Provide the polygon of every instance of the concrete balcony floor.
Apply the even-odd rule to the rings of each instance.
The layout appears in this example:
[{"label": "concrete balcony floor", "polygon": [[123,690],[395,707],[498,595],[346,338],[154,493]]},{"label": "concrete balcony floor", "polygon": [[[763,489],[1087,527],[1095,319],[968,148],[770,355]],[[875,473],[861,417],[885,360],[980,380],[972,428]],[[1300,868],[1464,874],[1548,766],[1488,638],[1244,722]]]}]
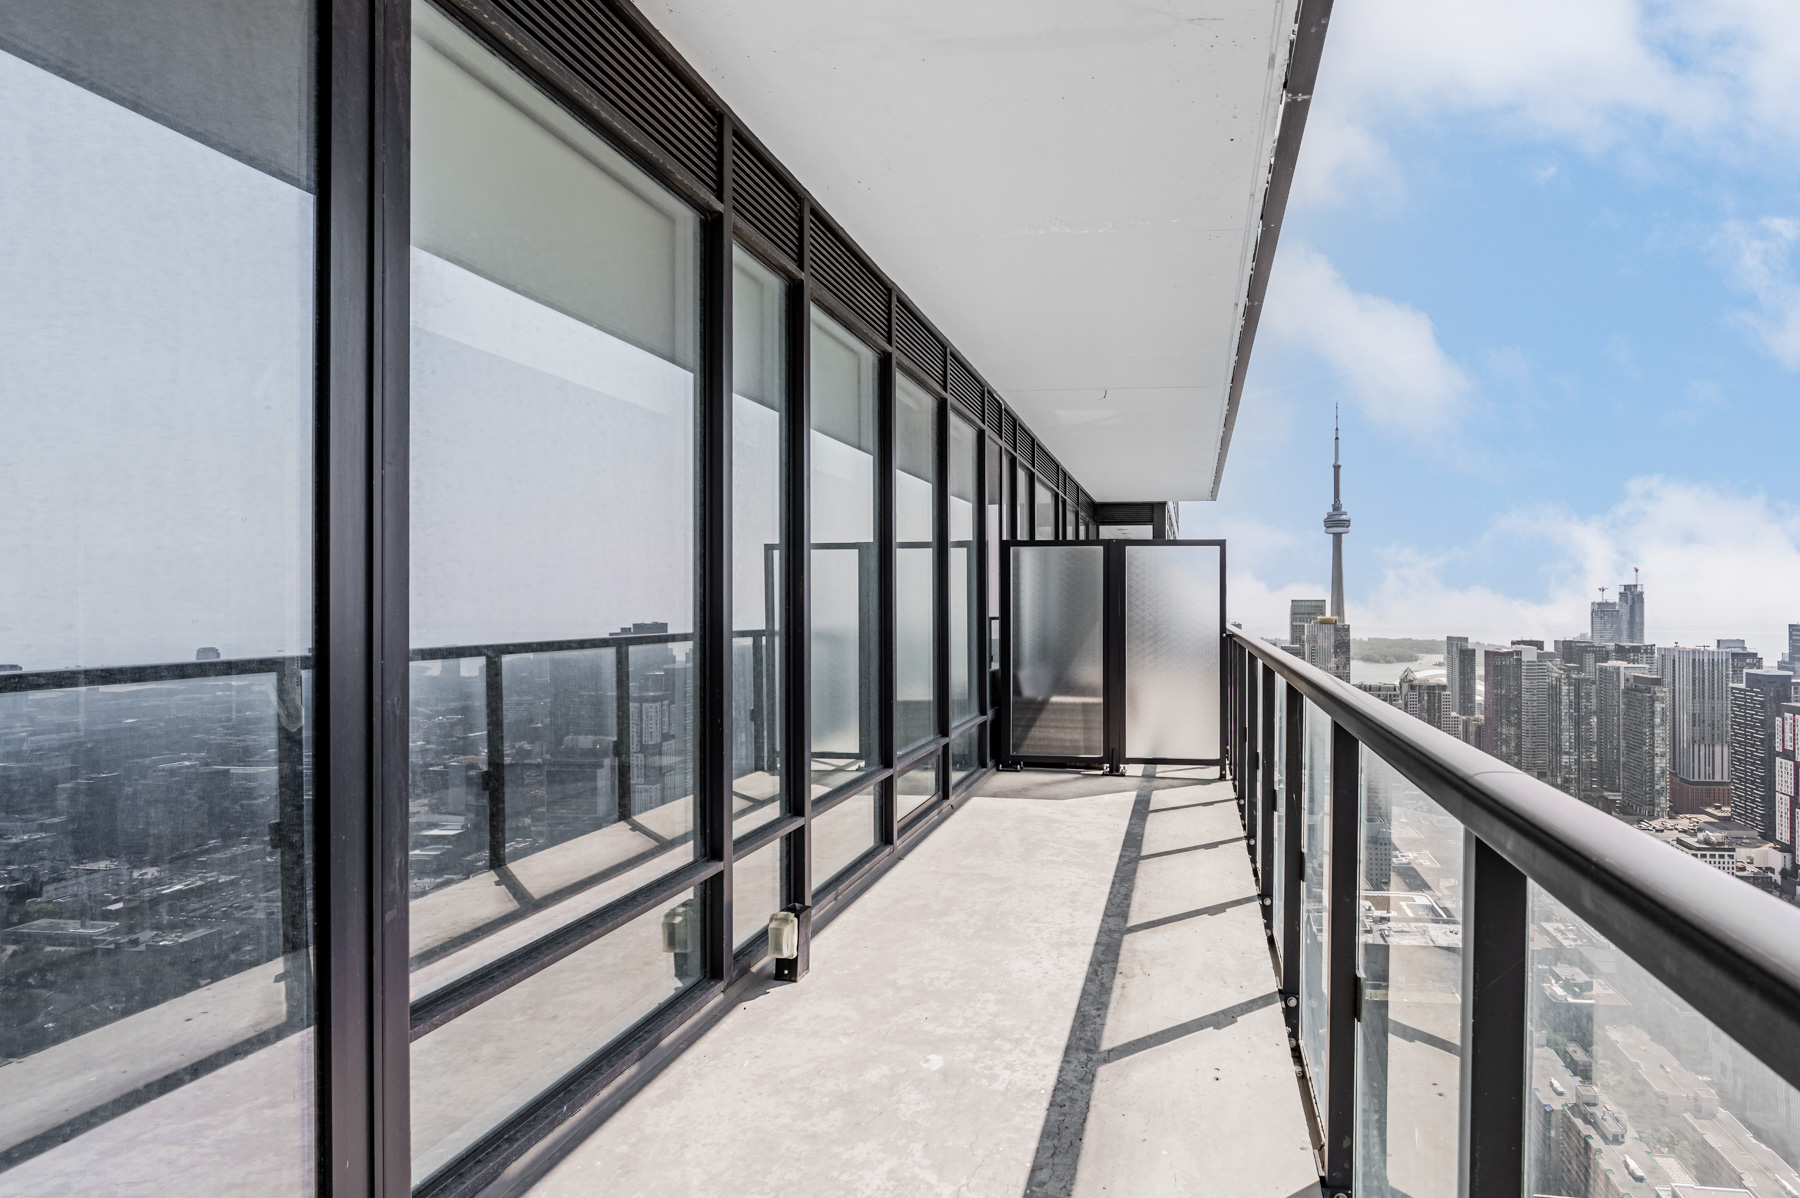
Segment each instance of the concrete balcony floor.
[{"label": "concrete balcony floor", "polygon": [[1317,1198],[1316,1169],[1235,803],[1213,769],[1160,769],[1150,778],[1035,772],[992,776],[957,813],[814,939],[812,973],[800,983],[757,989],[548,1171],[531,1192],[535,1198],[572,1198],[600,1192],[676,1198],[704,1195],[1092,1196],[1229,1195],[1233,1198]]}]

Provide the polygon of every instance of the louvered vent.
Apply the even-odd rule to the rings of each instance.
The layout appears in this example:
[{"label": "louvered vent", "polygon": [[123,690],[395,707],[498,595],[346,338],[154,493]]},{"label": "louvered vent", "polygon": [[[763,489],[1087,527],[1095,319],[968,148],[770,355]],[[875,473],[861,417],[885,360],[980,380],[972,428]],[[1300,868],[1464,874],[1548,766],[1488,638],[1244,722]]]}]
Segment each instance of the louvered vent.
[{"label": "louvered vent", "polygon": [[800,259],[804,215],[801,197],[762,156],[752,145],[740,137],[733,136],[733,202],[738,215],[796,264]]},{"label": "louvered vent", "polygon": [[946,350],[943,342],[932,333],[910,306],[903,302],[896,305],[893,338],[896,347],[916,366],[941,385],[944,380]]},{"label": "louvered vent", "polygon": [[891,336],[888,321],[889,302],[887,289],[875,273],[815,212],[810,223],[810,270],[816,280],[883,337]]},{"label": "louvered vent", "polygon": [[1004,437],[1003,430],[1004,425],[1003,414],[1004,409],[999,397],[990,391],[986,395],[986,426],[998,436]]},{"label": "louvered vent", "polygon": [[948,390],[979,423],[983,417],[983,390],[970,371],[956,357],[950,357],[948,364]]},{"label": "louvered vent", "polygon": [[[589,0],[481,0],[538,43],[553,59],[545,65],[555,73],[568,75],[632,122],[648,139],[716,194],[720,185],[721,124],[719,114],[662,54],[610,5]],[[531,47],[520,47],[530,57]]]}]

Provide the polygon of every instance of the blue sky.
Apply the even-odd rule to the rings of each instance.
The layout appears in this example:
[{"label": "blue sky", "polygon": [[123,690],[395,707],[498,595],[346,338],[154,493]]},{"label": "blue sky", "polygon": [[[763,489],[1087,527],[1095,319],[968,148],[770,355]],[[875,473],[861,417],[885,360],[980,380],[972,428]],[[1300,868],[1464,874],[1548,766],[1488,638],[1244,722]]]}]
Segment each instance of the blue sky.
[{"label": "blue sky", "polygon": [[1186,505],[1183,533],[1230,537],[1234,614],[1259,632],[1283,627],[1287,597],[1324,594],[1329,551],[1319,523],[1330,498],[1331,408],[1343,407],[1349,616],[1360,635],[1564,636],[1586,628],[1586,602],[1642,566],[1653,639],[1665,644],[1744,635],[1774,663],[1785,624],[1800,616],[1800,192],[1800,5],[1787,0],[1668,4],[1631,0],[1517,0],[1501,7],[1443,0],[1349,0],[1336,13],[1219,503]]}]

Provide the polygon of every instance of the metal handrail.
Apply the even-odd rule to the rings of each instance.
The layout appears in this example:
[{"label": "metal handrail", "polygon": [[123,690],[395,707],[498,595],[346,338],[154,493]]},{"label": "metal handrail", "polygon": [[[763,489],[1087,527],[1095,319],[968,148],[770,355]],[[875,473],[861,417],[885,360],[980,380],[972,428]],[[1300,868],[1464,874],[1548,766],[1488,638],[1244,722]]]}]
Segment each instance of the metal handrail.
[{"label": "metal handrail", "polygon": [[1800,910],[1622,823],[1610,816],[1272,646],[1229,628],[1226,635],[1446,810],[1505,860],[1582,918],[1633,960],[1790,1084],[1800,1087]]}]

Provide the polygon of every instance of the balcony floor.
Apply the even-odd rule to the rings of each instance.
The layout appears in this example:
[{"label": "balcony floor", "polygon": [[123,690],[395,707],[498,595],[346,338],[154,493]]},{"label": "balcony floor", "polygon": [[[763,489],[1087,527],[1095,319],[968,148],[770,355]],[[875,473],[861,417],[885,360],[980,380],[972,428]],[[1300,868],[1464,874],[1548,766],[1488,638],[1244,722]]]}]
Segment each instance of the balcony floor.
[{"label": "balcony floor", "polygon": [[1153,779],[1042,772],[992,776],[969,803],[815,938],[812,973],[798,985],[770,985],[754,992],[557,1164],[532,1190],[534,1198],[616,1193],[650,1196],[819,1194],[916,1196],[1231,1195],[1235,1198],[1317,1198],[1317,1176],[1235,804],[1213,769],[1161,769]]}]

